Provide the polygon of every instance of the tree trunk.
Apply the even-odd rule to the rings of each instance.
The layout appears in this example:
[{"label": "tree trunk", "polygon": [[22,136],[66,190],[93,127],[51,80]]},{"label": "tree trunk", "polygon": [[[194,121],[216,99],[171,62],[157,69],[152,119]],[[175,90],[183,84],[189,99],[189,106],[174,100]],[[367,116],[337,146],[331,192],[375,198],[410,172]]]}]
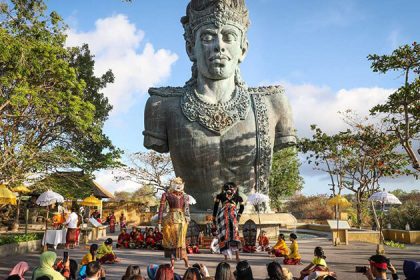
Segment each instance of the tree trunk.
[{"label": "tree trunk", "polygon": [[361,199],[361,195],[360,193],[356,193],[356,203],[357,219],[357,225],[360,229],[362,222],[362,210]]}]

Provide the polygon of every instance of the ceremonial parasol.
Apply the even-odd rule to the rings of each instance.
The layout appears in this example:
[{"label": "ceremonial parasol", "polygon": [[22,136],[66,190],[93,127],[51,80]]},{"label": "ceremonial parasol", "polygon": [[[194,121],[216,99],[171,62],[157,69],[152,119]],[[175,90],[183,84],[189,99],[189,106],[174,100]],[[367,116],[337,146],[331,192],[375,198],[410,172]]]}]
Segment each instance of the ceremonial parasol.
[{"label": "ceremonial parasol", "polygon": [[[45,233],[46,235],[48,222],[49,210],[49,206],[56,203],[63,203],[64,201],[64,197],[61,195],[57,193],[50,190],[48,190],[40,195],[36,201],[36,204],[40,206],[47,207],[46,224]],[[44,246],[44,250],[46,249]]]},{"label": "ceremonial parasol", "polygon": [[85,198],[80,204],[84,206],[94,207],[98,207],[102,205],[102,203],[99,199],[92,195],[90,196]]},{"label": "ceremonial parasol", "polygon": [[[30,193],[32,191],[23,185],[19,185],[19,186],[12,188],[12,191],[16,193],[19,193],[19,197],[17,201],[17,211],[15,221],[16,225],[18,225],[19,221],[20,209],[21,195],[26,193]],[[25,234],[27,233],[28,215],[28,210],[26,207],[25,220]]]},{"label": "ceremonial parasol", "polygon": [[4,184],[0,184],[0,204],[9,205],[16,205],[16,197]]},{"label": "ceremonial parasol", "polygon": [[247,198],[247,202],[255,207],[256,206],[258,216],[259,220],[259,224],[261,225],[260,216],[260,205],[264,203],[268,203],[269,202],[269,198],[267,195],[260,193],[257,192],[257,193],[250,194]]},{"label": "ceremonial parasol", "polygon": [[340,195],[337,195],[333,197],[329,199],[328,198],[327,205],[336,207],[336,211],[337,227],[337,237],[334,243],[336,244],[334,245],[338,245],[339,241],[339,226],[340,212],[340,208],[346,208],[351,206],[351,203],[344,197]]},{"label": "ceremonial parasol", "polygon": [[375,208],[373,202],[380,202],[382,211],[379,226],[380,227],[379,234],[380,235],[379,246],[383,241],[382,224],[383,220],[383,216],[384,208],[385,204],[402,204],[400,200],[394,195],[385,191],[385,188],[383,191],[377,192],[372,194],[367,200],[372,202],[372,207],[374,212],[375,218],[377,221],[377,216]]}]

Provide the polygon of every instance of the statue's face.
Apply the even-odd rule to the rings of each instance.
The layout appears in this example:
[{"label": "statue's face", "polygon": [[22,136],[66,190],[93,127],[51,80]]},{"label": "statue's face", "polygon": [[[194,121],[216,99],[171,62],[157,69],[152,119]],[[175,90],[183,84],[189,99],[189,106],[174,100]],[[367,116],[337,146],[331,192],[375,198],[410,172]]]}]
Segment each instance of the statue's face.
[{"label": "statue's face", "polygon": [[195,38],[195,45],[188,51],[191,59],[197,62],[198,73],[209,79],[218,80],[226,79],[235,74],[235,71],[239,63],[244,59],[246,52],[246,46],[243,46],[242,32],[237,27],[230,25],[225,25],[220,27],[210,24],[211,25],[206,25],[197,30]]}]

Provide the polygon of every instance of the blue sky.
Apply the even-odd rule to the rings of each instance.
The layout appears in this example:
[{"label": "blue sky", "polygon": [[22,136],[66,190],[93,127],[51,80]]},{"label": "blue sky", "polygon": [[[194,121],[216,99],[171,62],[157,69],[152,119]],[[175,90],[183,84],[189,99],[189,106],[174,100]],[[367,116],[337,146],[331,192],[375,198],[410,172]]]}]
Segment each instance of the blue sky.
[{"label": "blue sky", "polygon": [[[401,82],[401,78],[395,73],[384,75],[371,72],[366,56],[373,53],[384,54],[389,53],[399,45],[411,43],[420,38],[419,1],[348,1],[308,0],[304,1],[248,0],[247,4],[250,11],[251,25],[248,34],[250,45],[248,55],[241,68],[243,77],[249,85],[276,84],[284,85],[293,108],[299,136],[309,136],[309,125],[315,123],[331,133],[347,127],[341,122],[337,111],[351,108],[364,116],[370,107],[383,101]],[[116,75],[116,83],[105,91],[115,108],[105,128],[106,132],[117,146],[130,152],[142,150],[143,110],[147,95],[147,88],[151,86],[168,85],[182,85],[190,77],[190,63],[185,53],[182,27],[178,20],[185,14],[186,0],[134,0],[132,4],[114,0],[74,0],[70,1],[47,1],[49,9],[58,11],[70,27],[68,45],[75,45],[88,42],[97,58],[97,75],[111,68]],[[303,192],[307,194],[328,193],[328,183],[320,173],[312,171],[309,166],[303,165],[301,170],[306,182]],[[112,190],[134,188],[132,184],[115,184],[109,172],[100,172],[97,180]],[[400,187],[407,189],[419,188],[419,184],[412,179],[404,178],[383,184],[390,189]]]}]

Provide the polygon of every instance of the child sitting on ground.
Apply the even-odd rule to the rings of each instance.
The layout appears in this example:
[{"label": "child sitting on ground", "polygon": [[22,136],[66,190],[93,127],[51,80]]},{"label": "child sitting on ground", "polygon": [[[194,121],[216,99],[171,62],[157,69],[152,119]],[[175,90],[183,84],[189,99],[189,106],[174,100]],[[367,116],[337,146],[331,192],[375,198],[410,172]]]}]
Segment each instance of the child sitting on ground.
[{"label": "child sitting on ground", "polygon": [[141,248],[144,244],[144,236],[139,232],[135,226],[133,226],[130,235],[130,248],[134,249],[135,248]]},{"label": "child sitting on ground", "polygon": [[150,227],[146,233],[146,247],[150,248],[154,248],[156,243],[154,235],[154,231],[152,227]]},{"label": "child sitting on ground", "polygon": [[131,240],[130,233],[129,235],[124,227],[122,230],[121,228],[121,233],[119,234],[116,247],[119,248],[129,248],[130,238]]},{"label": "child sitting on ground", "polygon": [[290,247],[290,251],[288,255],[284,257],[283,263],[287,265],[296,265],[301,264],[301,257],[298,250],[298,244],[296,240],[297,239],[297,235],[295,233],[291,233],[289,237],[289,238],[292,243]]},{"label": "child sitting on ground", "polygon": [[259,245],[256,250],[258,252],[266,251],[270,251],[269,240],[267,236],[266,237],[266,232],[262,230],[258,238],[258,243]]},{"label": "child sitting on ground", "polygon": [[328,268],[325,260],[326,258],[324,251],[321,247],[316,247],[314,250],[314,256],[315,256],[310,264],[303,269],[300,273],[301,277],[298,279],[302,280],[307,276],[314,272],[319,271],[328,271]]},{"label": "child sitting on ground", "polygon": [[90,247],[89,252],[83,256],[81,263],[81,265],[87,265],[89,263],[93,261],[96,261],[97,257],[96,254],[97,256],[98,245],[96,244],[91,244]]},{"label": "child sitting on ground", "polygon": [[289,253],[289,249],[285,241],[285,237],[284,234],[279,234],[278,240],[276,244],[273,247],[271,251],[272,254],[276,256],[274,257],[284,257],[288,255]]}]

